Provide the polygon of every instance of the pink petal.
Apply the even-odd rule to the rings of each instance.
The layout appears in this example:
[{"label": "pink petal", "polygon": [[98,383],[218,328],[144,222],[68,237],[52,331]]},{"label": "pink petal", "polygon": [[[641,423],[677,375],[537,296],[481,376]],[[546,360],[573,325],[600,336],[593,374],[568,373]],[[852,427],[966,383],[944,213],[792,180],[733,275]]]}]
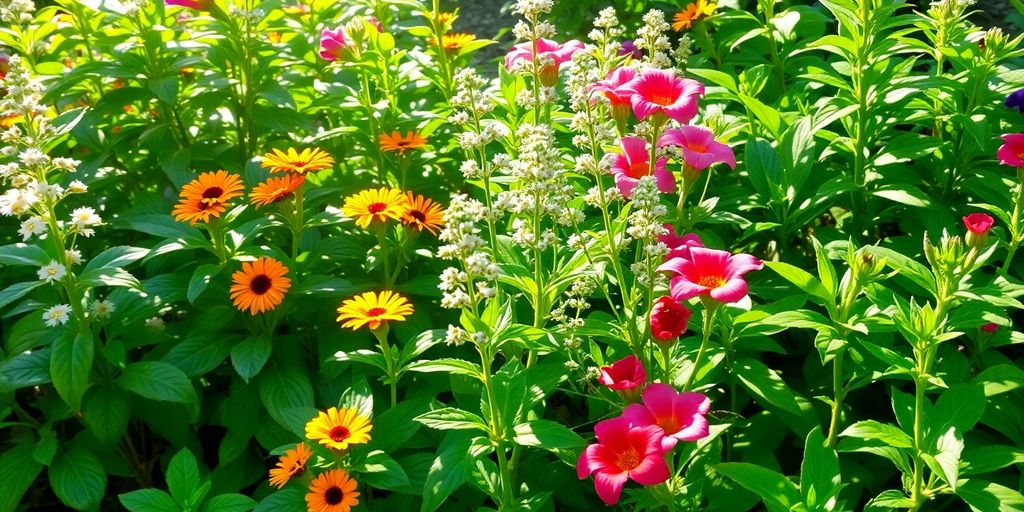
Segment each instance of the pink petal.
[{"label": "pink petal", "polygon": [[643,139],[636,137],[623,137],[620,142],[626,158],[629,164],[641,163],[649,162],[649,156],[647,143]]},{"label": "pink petal", "polygon": [[638,120],[643,120],[661,110],[660,106],[646,100],[638,94],[633,94],[630,98],[632,108]]},{"label": "pink petal", "polygon": [[577,475],[579,479],[584,479],[594,472],[603,470],[608,467],[607,460],[607,448],[599,444],[592,444],[587,446],[580,456],[577,463]]},{"label": "pink petal", "polygon": [[685,276],[676,276],[671,281],[670,294],[673,299],[680,301],[684,301],[702,294],[709,290],[708,288],[689,281]]},{"label": "pink petal", "polygon": [[705,416],[701,415],[696,415],[693,419],[692,423],[688,426],[671,436],[681,441],[695,441],[706,437],[709,433],[709,425]]},{"label": "pink petal", "polygon": [[736,167],[735,155],[731,147],[723,143],[716,141],[709,145],[709,152],[714,158],[716,162],[724,163],[734,170]]},{"label": "pink petal", "polygon": [[738,254],[730,257],[726,266],[727,276],[732,277],[738,277],[750,271],[759,270],[763,269],[763,263],[756,257],[746,254]]},{"label": "pink petal", "polygon": [[652,383],[647,386],[642,393],[642,400],[644,405],[653,417],[658,419],[667,418],[671,418],[674,414],[674,409],[673,404],[677,394],[674,388],[670,385],[659,383]]},{"label": "pink petal", "polygon": [[648,408],[640,404],[629,404],[623,411],[621,417],[626,418],[632,426],[641,426],[639,427],[654,425],[656,424],[656,419],[651,413]]},{"label": "pink petal", "polygon": [[625,446],[628,442],[631,425],[628,420],[620,416],[610,419],[601,421],[594,425],[594,429],[595,435],[601,444],[609,446]]},{"label": "pink petal", "polygon": [[673,175],[663,167],[655,169],[654,175],[657,187],[662,193],[673,193],[676,189],[675,179]]},{"label": "pink petal", "polygon": [[627,472],[616,473],[599,472],[595,474],[595,488],[600,499],[607,505],[613,505],[619,501],[622,488],[629,477]]},{"label": "pink petal", "polygon": [[660,272],[669,272],[677,274],[688,274],[693,266],[693,262],[689,259],[680,257],[678,258],[673,258],[662,264],[656,269]]},{"label": "pink petal", "polygon": [[626,174],[617,174],[615,177],[616,184],[620,192],[625,199],[630,199],[632,194],[633,189],[637,186],[639,180],[625,175]]},{"label": "pink petal", "polygon": [[741,300],[748,294],[748,284],[741,278],[734,278],[729,280],[723,285],[710,291],[709,294],[715,300],[725,303],[733,303]]},{"label": "pink petal", "polygon": [[646,457],[638,466],[629,472],[629,477],[642,485],[656,485],[664,482],[668,480],[670,476],[670,472],[666,462],[661,456],[656,455]]}]

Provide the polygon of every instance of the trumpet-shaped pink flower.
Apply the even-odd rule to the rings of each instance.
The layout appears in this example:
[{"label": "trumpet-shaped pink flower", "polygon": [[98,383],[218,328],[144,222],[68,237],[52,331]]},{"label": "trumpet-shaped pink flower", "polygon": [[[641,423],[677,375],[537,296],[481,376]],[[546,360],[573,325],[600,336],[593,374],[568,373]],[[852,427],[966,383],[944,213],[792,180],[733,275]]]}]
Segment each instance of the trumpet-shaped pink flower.
[{"label": "trumpet-shaped pink flower", "polygon": [[704,84],[691,79],[676,77],[674,72],[654,69],[642,73],[627,86],[632,91],[631,102],[634,114],[641,120],[656,114],[661,114],[675,120],[680,123],[686,124],[696,116],[698,109],[698,98],[704,95]]},{"label": "trumpet-shaped pink flower", "polygon": [[667,346],[686,331],[692,312],[678,301],[668,296],[662,296],[656,300],[651,310],[650,319],[651,334],[659,346]]},{"label": "trumpet-shaped pink flower", "polygon": [[673,258],[680,257],[689,259],[690,255],[690,248],[695,247],[704,247],[701,239],[697,234],[691,233],[680,236],[675,232],[674,227],[670,224],[662,224],[668,232],[657,237],[658,241],[666,244],[670,252],[665,256],[664,261],[667,261]]},{"label": "trumpet-shaped pink flower", "polygon": [[671,476],[661,448],[663,435],[663,430],[657,426],[634,427],[624,416],[598,422],[594,429],[598,443],[588,445],[577,461],[577,474],[580,479],[584,479],[593,474],[595,479],[595,488],[600,499],[607,505],[613,505],[619,501],[622,489],[627,480],[631,479],[642,485],[655,485],[665,482]]},{"label": "trumpet-shaped pink flower", "polygon": [[626,67],[620,67],[611,71],[604,80],[595,83],[588,87],[590,92],[601,92],[607,97],[613,106],[620,105],[629,105],[632,92],[626,87],[636,76],[636,70]]},{"label": "trumpet-shaped pink flower", "polygon": [[1024,167],[1024,133],[1003,134],[1002,136],[1004,143],[998,150],[997,157],[1002,164],[1018,167]]},{"label": "trumpet-shaped pink flower", "polygon": [[618,391],[631,390],[643,385],[646,381],[647,376],[646,372],[638,358],[634,355],[630,355],[613,363],[608,366],[601,366],[600,373],[599,382],[612,389]]},{"label": "trumpet-shaped pink flower", "polygon": [[703,170],[716,163],[724,163],[734,170],[736,166],[734,151],[727,145],[715,140],[713,132],[709,129],[701,126],[686,125],[678,129],[670,129],[660,136],[658,142],[659,147],[674,146],[680,148],[685,164],[696,170]]},{"label": "trumpet-shaped pink flower", "polygon": [[675,274],[671,281],[671,295],[674,299],[682,301],[700,295],[707,295],[718,302],[731,303],[741,301],[748,294],[748,285],[742,276],[747,272],[763,268],[762,262],[753,256],[744,254],[734,255],[726,251],[705,248],[691,247],[689,258],[673,258],[659,267],[659,271],[666,271]]},{"label": "trumpet-shaped pink flower", "polygon": [[335,30],[323,29],[321,36],[320,47],[319,53],[322,58],[328,61],[334,61],[341,57],[342,52],[349,44],[343,27],[339,27]]},{"label": "trumpet-shaped pink flower", "polygon": [[[544,66],[538,71],[541,84],[552,88],[557,82],[559,69],[562,64],[570,60],[575,52],[585,47],[579,40],[571,40],[563,44],[547,39],[537,39],[537,55],[542,58],[542,62],[549,56],[554,62]],[[504,61],[506,70],[511,70],[516,63],[522,61],[533,62],[533,43],[528,41],[515,45],[506,55]]]},{"label": "trumpet-shaped pink flower", "polygon": [[667,453],[680,441],[696,441],[709,435],[709,426],[706,416],[710,408],[710,399],[703,394],[690,392],[677,393],[670,385],[655,383],[647,386],[642,393],[643,404],[632,404],[626,407],[622,416],[635,426],[645,426],[656,425],[662,430],[664,436],[661,442],[661,450]]},{"label": "trumpet-shaped pink flower", "polygon": [[[648,150],[648,144],[642,139],[635,137],[623,137],[621,140],[622,154],[616,155],[612,165],[612,171],[618,188],[625,198],[630,198],[633,190],[639,182],[640,178],[650,174],[650,156]],[[675,192],[675,180],[673,176],[665,167],[668,158],[660,158],[655,165],[654,176],[659,190],[666,193]]]},{"label": "trumpet-shaped pink flower", "polygon": [[206,11],[210,10],[214,0],[165,0],[165,5],[172,5],[190,8],[201,11]]}]

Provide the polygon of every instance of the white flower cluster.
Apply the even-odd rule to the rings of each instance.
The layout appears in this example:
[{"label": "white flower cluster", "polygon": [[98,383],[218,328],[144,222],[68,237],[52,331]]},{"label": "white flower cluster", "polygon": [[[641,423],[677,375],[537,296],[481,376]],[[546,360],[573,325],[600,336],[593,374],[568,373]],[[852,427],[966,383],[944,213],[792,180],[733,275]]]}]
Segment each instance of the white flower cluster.
[{"label": "white flower cluster", "polygon": [[[462,194],[454,194],[445,213],[445,226],[439,235],[439,239],[447,243],[438,249],[438,256],[444,259],[456,259],[462,262],[463,270],[453,267],[446,268],[440,276],[439,288],[443,293],[441,305],[446,308],[458,308],[470,306],[475,299],[493,298],[498,291],[493,285],[499,274],[499,268],[492,260],[489,254],[482,250],[487,244],[480,236],[478,224],[485,218],[487,211],[483,204]],[[470,296],[474,289],[477,297]]]},{"label": "white flower cluster", "polygon": [[669,30],[670,26],[665,19],[663,12],[655,9],[648,12],[642,17],[644,25],[637,30],[637,38],[635,42],[637,48],[647,50],[642,63],[646,68],[669,68],[672,64],[667,52],[671,47],[670,39],[664,34]]},{"label": "white flower cluster", "polygon": [[517,0],[513,12],[528,18],[535,18],[541,14],[549,13],[553,7],[554,1],[552,0]]},{"label": "white flower cluster", "polygon": [[150,2],[147,0],[121,0],[122,11],[125,16],[136,16],[140,10],[144,9]]},{"label": "white flower cluster", "polygon": [[450,100],[451,105],[457,111],[448,119],[455,124],[466,124],[472,119],[478,119],[492,111],[494,106],[490,96],[486,89],[488,81],[482,77],[472,68],[463,68],[454,75],[454,79],[456,86],[456,93]]},{"label": "white flower cluster", "polygon": [[27,23],[32,21],[34,12],[36,8],[34,4],[31,0],[0,0],[0,20],[11,24],[20,23]]},{"label": "white flower cluster", "polygon": [[643,242],[650,242],[656,240],[657,236],[665,233],[662,219],[667,213],[667,208],[660,203],[660,194],[654,176],[642,176],[633,191],[632,200],[632,210],[628,217],[627,234],[633,239]]}]

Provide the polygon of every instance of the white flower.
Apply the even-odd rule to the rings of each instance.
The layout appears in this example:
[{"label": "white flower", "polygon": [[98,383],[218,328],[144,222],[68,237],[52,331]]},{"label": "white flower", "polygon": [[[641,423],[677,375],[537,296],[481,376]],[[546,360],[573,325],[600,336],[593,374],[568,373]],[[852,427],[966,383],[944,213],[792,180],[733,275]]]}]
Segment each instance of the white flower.
[{"label": "white flower", "polygon": [[60,157],[52,159],[52,162],[55,167],[65,170],[74,171],[80,163],[80,161],[75,159]]},{"label": "white flower", "polygon": [[33,216],[22,222],[19,232],[23,237],[23,241],[27,241],[33,236],[38,236],[46,234],[47,230],[47,226],[44,220],[37,216]]},{"label": "white flower", "polygon": [[92,236],[95,233],[92,227],[101,223],[102,219],[96,214],[94,209],[90,207],[81,207],[75,209],[72,213],[70,222],[72,230],[77,232],[86,237]]},{"label": "white flower", "polygon": [[31,190],[10,189],[0,197],[0,215],[8,216],[17,215],[22,215],[28,212],[31,207],[38,201],[38,197]]},{"label": "white flower", "polygon": [[73,194],[84,193],[89,189],[86,184],[80,180],[73,180],[68,187],[68,192]]},{"label": "white flower", "polygon": [[466,336],[466,332],[462,328],[449,324],[446,332],[445,343],[450,346],[458,346],[464,343]]},{"label": "white flower", "polygon": [[29,148],[19,154],[19,158],[25,166],[31,167],[46,163],[48,159],[47,155],[43,153],[37,148]]},{"label": "white flower", "polygon": [[91,305],[90,309],[93,315],[98,318],[101,319],[109,317],[116,309],[115,305],[108,300],[96,300]]},{"label": "white flower", "polygon": [[82,262],[82,256],[80,251],[75,249],[67,249],[65,253],[67,260],[72,264],[78,264]]},{"label": "white flower", "polygon": [[66,267],[55,260],[51,260],[49,264],[42,266],[37,272],[39,279],[48,282],[58,281],[66,275]]},{"label": "white flower", "polygon": [[67,323],[71,309],[69,305],[65,304],[60,304],[48,308],[43,314],[43,318],[47,326],[54,327],[59,324],[62,325]]}]

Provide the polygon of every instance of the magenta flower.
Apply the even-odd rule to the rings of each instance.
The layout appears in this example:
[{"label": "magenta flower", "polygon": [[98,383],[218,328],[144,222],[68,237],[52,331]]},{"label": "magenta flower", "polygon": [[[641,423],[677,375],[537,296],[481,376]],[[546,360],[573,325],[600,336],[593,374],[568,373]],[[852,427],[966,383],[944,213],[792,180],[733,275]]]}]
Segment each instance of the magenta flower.
[{"label": "magenta flower", "polygon": [[342,52],[349,44],[343,27],[339,27],[335,30],[323,29],[321,36],[320,47],[319,53],[322,58],[328,61],[334,61],[340,58]]},{"label": "magenta flower", "polygon": [[213,3],[213,0],[165,0],[165,5],[171,5],[185,7],[201,11],[209,11]]},{"label": "magenta flower", "polygon": [[589,93],[601,92],[609,99],[611,113],[621,133],[625,131],[625,127],[630,113],[630,97],[633,93],[625,87],[636,77],[636,70],[626,67],[620,67],[609,72],[605,79],[589,86]]},{"label": "magenta flower", "polygon": [[613,363],[608,366],[601,366],[600,373],[599,382],[613,390],[620,391],[631,390],[643,385],[646,381],[647,376],[645,370],[639,360],[635,355],[630,355]]},{"label": "magenta flower", "polygon": [[[539,57],[550,57],[554,63],[545,66],[538,71],[541,84],[548,87],[554,86],[557,82],[559,69],[562,64],[570,60],[575,52],[585,47],[579,40],[571,40],[563,44],[547,39],[537,39],[537,53]],[[513,46],[511,50],[507,53],[504,60],[505,68],[511,71],[514,65],[519,62],[533,62],[533,43],[528,41]]]},{"label": "magenta flower", "polygon": [[657,237],[658,241],[664,243],[669,248],[670,252],[665,256],[664,261],[667,261],[673,258],[680,257],[690,259],[690,248],[695,247],[704,247],[701,239],[697,234],[689,233],[682,236],[677,235],[672,224],[662,224],[668,232]]},{"label": "magenta flower", "polygon": [[594,429],[598,443],[588,445],[579,458],[577,464],[577,474],[580,479],[584,479],[593,474],[595,479],[595,488],[600,499],[607,505],[613,505],[619,501],[622,489],[627,480],[631,479],[642,485],[655,485],[665,482],[671,476],[661,448],[663,433],[661,428],[653,425],[642,427],[634,427],[624,416],[598,422]]},{"label": "magenta flower", "polygon": [[991,322],[981,325],[980,330],[985,333],[992,334],[996,333],[999,329],[1000,326],[998,324]]},{"label": "magenta flower", "polygon": [[1002,137],[1004,144],[998,149],[997,156],[1001,164],[1019,167],[1024,167],[1024,133],[1015,133],[1011,134],[1004,134]]},{"label": "magenta flower", "polygon": [[674,72],[654,69],[643,73],[630,83],[629,88],[632,92],[631,103],[633,111],[637,118],[641,120],[656,114],[661,114],[675,120],[680,123],[686,124],[696,116],[698,108],[698,98],[704,95],[704,85],[692,79],[676,77]]},{"label": "magenta flower", "polygon": [[655,339],[655,344],[667,346],[686,331],[692,312],[678,301],[668,296],[662,296],[656,300],[651,310],[650,319],[651,334]]},{"label": "magenta flower", "polygon": [[990,215],[983,213],[972,213],[962,218],[965,227],[972,233],[978,235],[983,235],[988,233],[988,232],[994,224],[994,220]]},{"label": "magenta flower", "polygon": [[[615,156],[612,166],[612,170],[617,187],[625,198],[630,199],[633,190],[639,182],[640,178],[650,174],[650,157],[647,143],[642,139],[635,137],[622,137],[621,142],[623,153]],[[655,165],[654,175],[659,191],[667,193],[674,192],[676,188],[674,176],[664,167],[668,158],[660,158]]]},{"label": "magenta flower", "polygon": [[734,255],[726,251],[697,247],[691,247],[689,259],[678,257],[670,260],[659,267],[659,271],[666,271],[675,274],[670,283],[671,296],[680,302],[699,295],[707,295],[718,302],[731,303],[741,301],[748,294],[748,285],[742,277],[745,273],[763,268],[762,262],[753,256],[744,254]]},{"label": "magenta flower", "polygon": [[710,409],[710,399],[703,394],[690,392],[677,393],[670,385],[655,383],[647,386],[642,393],[643,404],[631,404],[625,408],[622,417],[627,419],[635,426],[645,426],[656,425],[662,430],[664,436],[661,442],[662,451],[668,453],[680,441],[696,441],[709,435],[709,426],[706,415]]},{"label": "magenta flower", "polygon": [[695,170],[703,170],[716,163],[724,163],[734,170],[736,166],[734,151],[727,145],[715,140],[713,132],[706,127],[687,125],[677,129],[670,129],[660,136],[658,142],[659,147],[674,146],[680,148],[685,164]]},{"label": "magenta flower", "polygon": [[633,59],[638,60],[642,58],[644,54],[644,51],[636,46],[633,40],[624,40],[617,54],[621,56],[630,55]]}]

